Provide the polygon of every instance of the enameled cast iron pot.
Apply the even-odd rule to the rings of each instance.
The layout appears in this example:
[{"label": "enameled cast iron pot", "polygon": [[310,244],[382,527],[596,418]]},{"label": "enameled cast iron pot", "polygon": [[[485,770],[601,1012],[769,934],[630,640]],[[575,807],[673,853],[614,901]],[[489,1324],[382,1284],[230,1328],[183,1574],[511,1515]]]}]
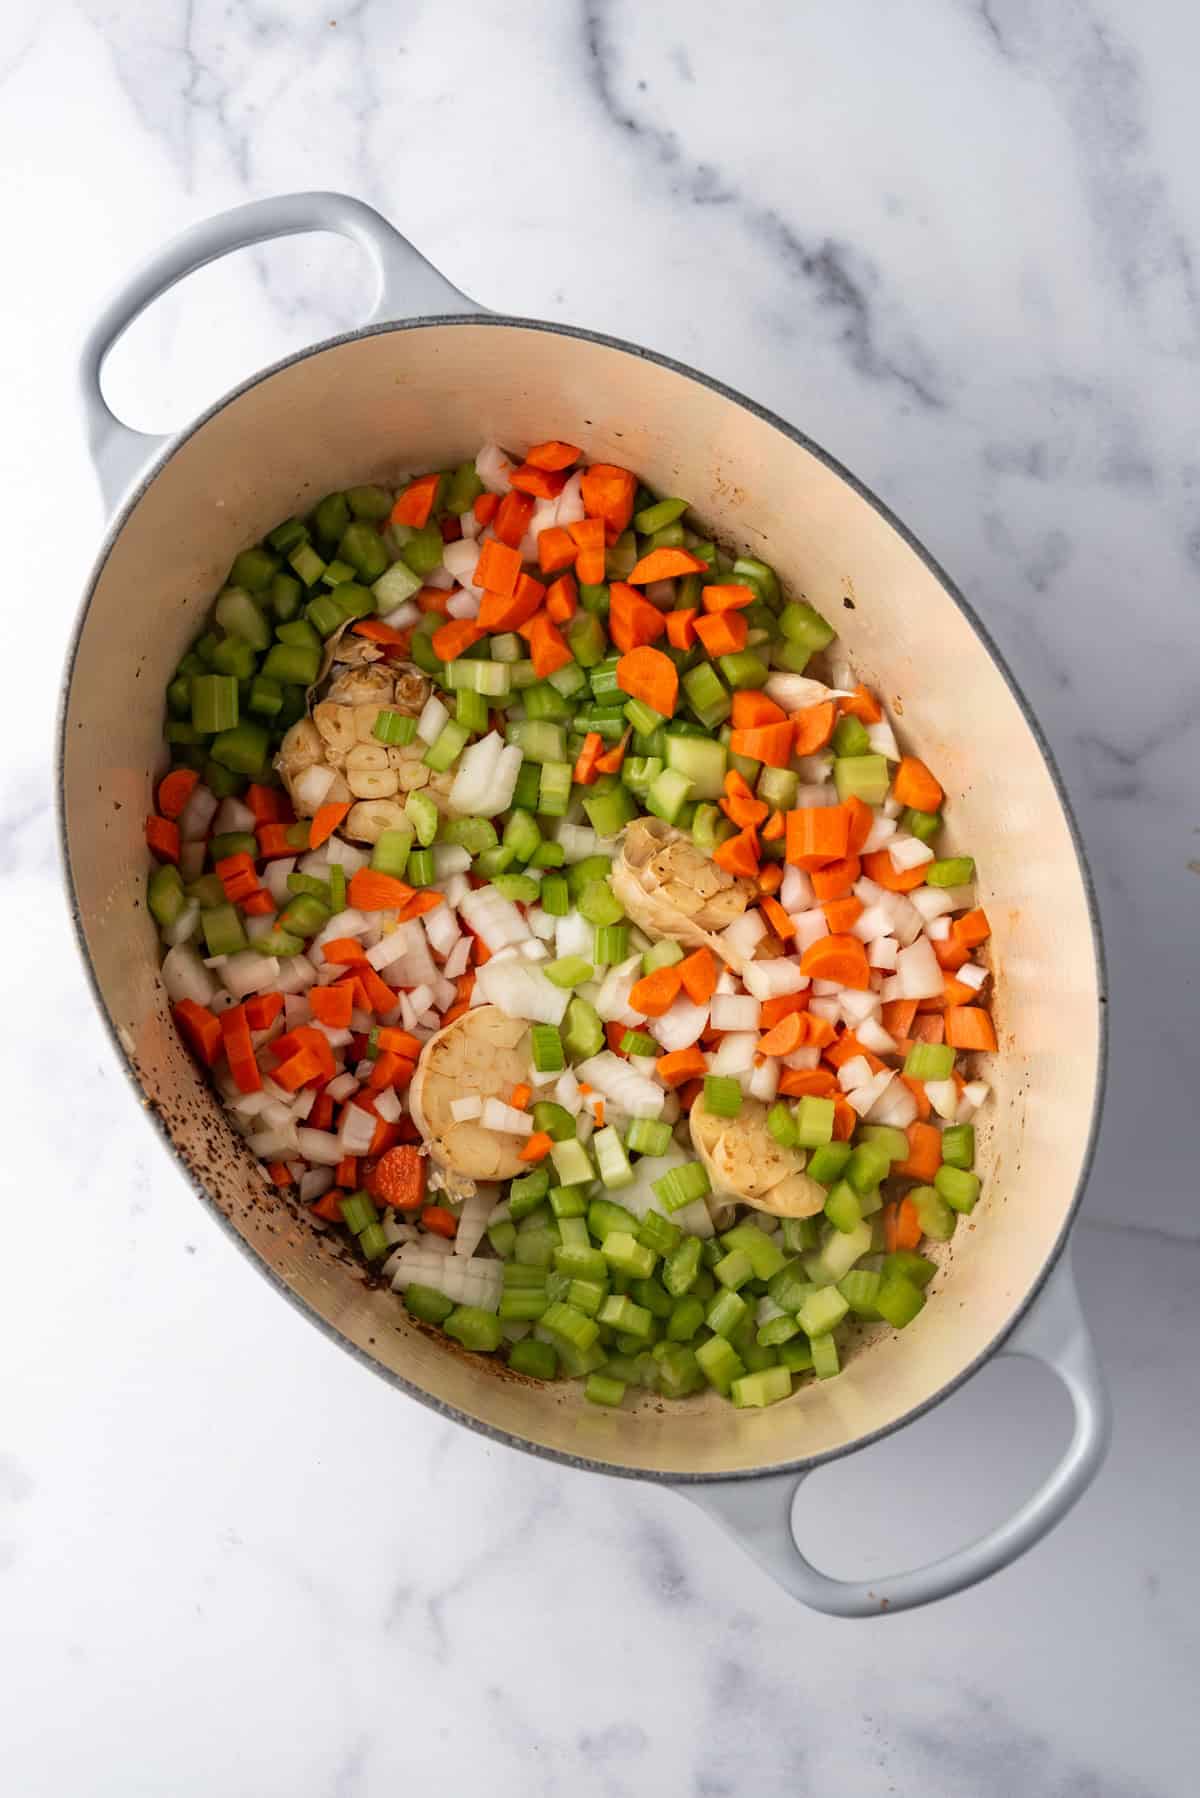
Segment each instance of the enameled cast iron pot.
[{"label": "enameled cast iron pot", "polygon": [[[703,375],[655,354],[584,330],[486,314],[459,294],[376,212],[345,196],[312,193],[250,204],[195,227],[158,254],[106,308],[86,343],[81,376],[90,442],[112,521],[85,595],[70,655],[61,722],[60,816],[68,892],[93,989],[133,1083],[200,1195],[273,1283],[357,1357],[405,1392],[484,1434],[580,1468],[660,1481],[705,1507],[789,1590],[813,1606],[846,1616],[906,1608],[964,1587],[1010,1561],[1060,1520],[1095,1475],[1107,1442],[1108,1404],[1063,1250],[1089,1164],[1102,1086],[1104,1043],[1101,952],[1093,896],[1065,799],[1040,731],[972,611],[921,547],[858,482],[797,430]],[[157,972],[157,937],[144,903],[147,864],[141,826],[163,758],[157,700],[238,550],[330,489],[457,463],[488,439],[519,446],[552,435],[583,444],[591,457],[633,466],[655,490],[687,494],[714,532],[763,555],[838,627],[860,676],[886,696],[952,794],[957,839],[977,854],[998,979],[994,1097],[979,1118],[985,1200],[958,1231],[931,1303],[907,1331],[854,1356],[842,1376],[765,1411],[738,1411],[716,1398],[604,1412],[583,1402],[577,1384],[538,1388],[413,1327],[389,1290],[376,1290],[263,1181],[173,1030]],[[1038,1493],[1002,1527],[966,1548],[913,1573],[862,1584],[828,1579],[798,1553],[791,1530],[792,1499],[808,1471],[887,1435],[946,1397],[997,1353],[1032,1356],[1055,1370],[1073,1399],[1075,1430],[1063,1459]],[[184,275],[235,248],[316,229],[343,233],[365,250],[380,284],[373,322],[259,373],[173,438],[147,437],[120,424],[100,395],[103,356],[142,308]]]}]

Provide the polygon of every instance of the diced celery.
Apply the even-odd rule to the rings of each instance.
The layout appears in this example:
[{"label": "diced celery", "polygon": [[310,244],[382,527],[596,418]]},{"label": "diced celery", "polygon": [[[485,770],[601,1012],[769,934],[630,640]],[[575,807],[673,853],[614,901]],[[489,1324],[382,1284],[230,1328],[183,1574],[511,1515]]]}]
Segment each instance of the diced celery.
[{"label": "diced celery", "polygon": [[710,663],[704,662],[686,672],[682,678],[682,690],[692,711],[702,725],[709,729],[715,728],[730,716],[733,701]]},{"label": "diced celery", "polygon": [[[552,1101],[540,1100],[534,1102],[532,1113],[535,1131],[548,1133],[554,1142],[567,1142],[574,1139],[576,1132],[575,1121],[569,1112],[562,1106]],[[589,1178],[595,1177],[589,1172]]]},{"label": "diced celery", "polygon": [[750,1373],[731,1381],[730,1396],[736,1407],[764,1407],[778,1402],[790,1396],[792,1379],[790,1371],[782,1366],[776,1365],[755,1373]]},{"label": "diced celery", "polygon": [[890,1159],[881,1146],[865,1140],[854,1147],[846,1169],[845,1177],[856,1194],[862,1195],[874,1189],[890,1173]]},{"label": "diced celery", "polygon": [[866,1125],[861,1127],[858,1133],[861,1141],[871,1143],[881,1150],[890,1162],[907,1159],[909,1152],[908,1140],[904,1132],[892,1126],[878,1125]]},{"label": "diced celery", "polygon": [[852,1269],[838,1284],[838,1289],[855,1315],[867,1321],[877,1320],[879,1316],[875,1301],[882,1278],[878,1272],[861,1269]]},{"label": "diced celery", "polygon": [[909,1280],[900,1274],[890,1274],[882,1279],[875,1300],[876,1306],[882,1319],[897,1329],[903,1329],[918,1315],[926,1302],[923,1292]]},{"label": "diced celery", "polygon": [[957,1212],[968,1214],[972,1212],[978,1199],[981,1186],[981,1179],[976,1173],[950,1165],[943,1164],[935,1173],[934,1184],[939,1195]]},{"label": "diced celery", "polygon": [[729,1337],[747,1314],[748,1308],[745,1301],[735,1291],[723,1290],[713,1300],[708,1308],[705,1321],[715,1336]]},{"label": "diced celery", "polygon": [[834,763],[834,779],[839,799],[843,803],[853,796],[868,805],[875,806],[882,804],[887,796],[890,784],[890,774],[887,761],[882,755],[872,754],[839,756]]},{"label": "diced celery", "polygon": [[840,1372],[840,1363],[836,1341],[832,1334],[826,1334],[810,1339],[810,1348],[814,1373],[819,1380],[833,1377]]},{"label": "diced celery", "polygon": [[786,639],[800,645],[811,654],[827,647],[834,637],[834,630],[812,606],[804,602],[792,602],[785,606],[779,616],[779,626]]},{"label": "diced celery", "polygon": [[835,1118],[834,1100],[806,1093],[798,1101],[795,1112],[796,1144],[803,1148],[816,1150],[831,1143]]},{"label": "diced celery", "polygon": [[587,1001],[576,996],[568,1003],[563,1034],[564,1045],[571,1060],[578,1061],[586,1059],[600,1051],[605,1041],[604,1027],[594,1007]]},{"label": "diced celery", "polygon": [[607,1126],[595,1132],[591,1140],[591,1145],[602,1183],[610,1190],[633,1184],[634,1174],[616,1129],[612,1126]]},{"label": "diced celery", "polygon": [[575,1139],[554,1142],[551,1153],[559,1184],[568,1185],[590,1182],[595,1176],[595,1170],[585,1147]]},{"label": "diced celery", "polygon": [[741,1083],[733,1076],[706,1075],[704,1079],[704,1107],[710,1114],[724,1118],[735,1118],[740,1115],[743,1099]]},{"label": "diced celery", "polygon": [[907,1196],[914,1205],[923,1235],[938,1241],[948,1240],[953,1236],[957,1221],[957,1212],[934,1186],[916,1186],[911,1189]]},{"label": "diced celery", "polygon": [[734,1380],[741,1377],[745,1371],[744,1364],[730,1344],[719,1335],[714,1335],[699,1346],[695,1351],[695,1359],[708,1383],[722,1394],[728,1394]]},{"label": "diced celery", "polygon": [[653,1271],[656,1258],[652,1250],[639,1243],[634,1235],[627,1231],[609,1231],[600,1247],[606,1263],[633,1278],[645,1277]]},{"label": "diced celery", "polygon": [[971,1124],[948,1125],[942,1132],[941,1147],[943,1164],[953,1168],[969,1170],[973,1168],[975,1152],[975,1131]]},{"label": "diced celery", "polygon": [[925,866],[925,881],[930,887],[946,888],[969,884],[974,879],[976,866],[971,856],[961,856],[937,860]]},{"label": "diced celery", "polygon": [[688,781],[688,797],[704,802],[719,800],[723,795],[723,785],[728,767],[728,756],[725,746],[712,738],[679,736],[669,732],[666,737],[666,767]]},{"label": "diced celery", "polygon": [[797,1314],[799,1325],[811,1341],[828,1333],[844,1320],[849,1308],[846,1300],[836,1286],[829,1285],[814,1292],[806,1299]]},{"label": "diced celery", "polygon": [[629,1152],[653,1156],[660,1156],[665,1154],[670,1145],[672,1137],[671,1125],[664,1121],[638,1117],[630,1123],[626,1133],[626,1146]]},{"label": "diced celery", "polygon": [[824,1209],[825,1215],[834,1228],[845,1234],[855,1231],[861,1223],[863,1214],[858,1194],[848,1180],[840,1180],[829,1192]]},{"label": "diced celery", "polygon": [[954,1049],[948,1045],[922,1042],[916,1042],[907,1052],[903,1071],[906,1076],[922,1081],[943,1081],[949,1079],[953,1072],[955,1055]]},{"label": "diced celery", "polygon": [[555,1379],[558,1369],[558,1356],[552,1345],[531,1337],[527,1337],[513,1344],[508,1353],[508,1364],[511,1369],[526,1376],[546,1381]]}]

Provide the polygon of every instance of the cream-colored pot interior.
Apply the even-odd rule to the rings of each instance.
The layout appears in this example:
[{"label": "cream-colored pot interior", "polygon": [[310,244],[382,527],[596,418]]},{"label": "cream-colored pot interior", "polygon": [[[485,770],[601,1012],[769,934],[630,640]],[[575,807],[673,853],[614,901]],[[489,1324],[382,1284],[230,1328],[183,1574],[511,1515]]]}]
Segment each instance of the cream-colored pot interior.
[{"label": "cream-colored pot interior", "polygon": [[[292,361],[225,403],[178,446],[130,508],[95,579],[73,663],[64,721],[64,818],[70,879],[100,998],[144,1092],[187,1169],[264,1268],[349,1347],[435,1402],[528,1445],[631,1472],[707,1475],[766,1469],[836,1453],[904,1419],[962,1376],[1004,1332],[1039,1281],[1063,1234],[1086,1160],[1099,1064],[1099,985],[1085,883],[1054,782],[1020,706],[963,612],[919,553],[846,479],[773,422],[692,376],[611,344],[535,326],[473,322],[379,329]],[[716,534],[772,561],[793,595],[806,597],[836,625],[861,676],[887,696],[906,742],[936,770],[952,799],[953,841],[979,858],[981,899],[992,921],[1000,1056],[993,1058],[994,1099],[979,1121],[985,1199],[958,1231],[925,1310],[908,1330],[854,1355],[844,1375],[764,1412],[741,1412],[716,1399],[605,1412],[583,1403],[577,1384],[537,1389],[410,1326],[395,1295],[366,1286],[359,1268],[264,1184],[172,1029],[158,977],[156,933],[146,911],[143,824],[162,759],[161,693],[238,550],[330,489],[458,462],[489,438],[518,449],[551,435],[583,444],[589,457],[629,464],[660,492],[685,494]]]}]

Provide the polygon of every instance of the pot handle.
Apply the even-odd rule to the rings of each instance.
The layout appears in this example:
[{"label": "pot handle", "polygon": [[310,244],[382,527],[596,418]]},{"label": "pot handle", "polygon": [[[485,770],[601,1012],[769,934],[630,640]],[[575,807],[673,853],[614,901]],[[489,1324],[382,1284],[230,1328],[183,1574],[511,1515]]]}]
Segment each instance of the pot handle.
[{"label": "pot handle", "polygon": [[142,310],[182,278],[232,251],[284,236],[327,230],[351,239],[364,251],[377,279],[377,294],[368,322],[373,323],[399,316],[437,316],[471,314],[482,310],[449,282],[377,211],[357,199],[335,192],[310,192],[273,197],[237,207],[197,223],[162,247],[112,296],[86,338],[80,358],[80,387],[89,447],[106,505],[111,512],[122,494],[170,438],[133,430],[117,418],[104,399],[99,378],[106,354]]},{"label": "pot handle", "polygon": [[812,1608],[841,1617],[875,1616],[911,1609],[963,1590],[1006,1566],[1044,1537],[1078,1501],[1098,1472],[1108,1445],[1111,1419],[1108,1394],[1079,1301],[1070,1264],[1065,1254],[1026,1318],[997,1352],[1038,1360],[1058,1376],[1071,1398],[1075,1417],[1073,1433],[1064,1455],[1038,1491],[1009,1519],[967,1547],[911,1572],[867,1581],[833,1579],[813,1566],[797,1547],[791,1524],[794,1501],[805,1475],[782,1474],[749,1481],[680,1486],[675,1489],[707,1511],[783,1587]]}]

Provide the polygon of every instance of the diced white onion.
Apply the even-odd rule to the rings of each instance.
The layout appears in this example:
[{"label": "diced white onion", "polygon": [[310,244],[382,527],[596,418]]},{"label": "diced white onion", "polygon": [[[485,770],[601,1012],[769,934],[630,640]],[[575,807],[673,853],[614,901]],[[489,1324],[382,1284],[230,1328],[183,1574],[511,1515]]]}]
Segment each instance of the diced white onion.
[{"label": "diced white onion", "polygon": [[517,944],[528,939],[530,932],[524,918],[515,903],[502,897],[494,886],[487,885],[465,895],[459,907],[462,916],[476,936],[480,937],[491,954],[510,944]]},{"label": "diced white onion", "polygon": [[978,964],[972,963],[967,963],[957,970],[954,977],[964,984],[977,991],[981,990],[988,977],[988,970]]},{"label": "diced white onion", "polygon": [[329,1132],[306,1128],[297,1129],[297,1142],[300,1153],[308,1162],[323,1166],[336,1166],[349,1151],[344,1150],[339,1137]]},{"label": "diced white onion", "polygon": [[315,1168],[307,1171],[301,1175],[298,1188],[299,1199],[302,1203],[309,1204],[321,1197],[333,1184],[333,1177],[328,1168]]},{"label": "diced white onion", "polygon": [[573,1069],[567,1068],[556,1082],[554,1097],[557,1102],[573,1114],[577,1110],[581,1101],[578,1080]]},{"label": "diced white onion", "polygon": [[417,1243],[407,1243],[397,1251],[395,1270],[390,1281],[394,1291],[402,1291],[414,1283],[431,1286],[455,1303],[469,1305],[494,1312],[498,1309],[503,1287],[502,1263],[481,1257],[464,1258],[453,1254],[451,1243],[424,1233]]},{"label": "diced white onion", "polygon": [[891,724],[884,719],[867,726],[867,736],[871,752],[883,756],[889,761],[897,762],[901,759],[898,745]]},{"label": "diced white onion", "polygon": [[895,1080],[888,1085],[873,1107],[871,1120],[905,1130],[919,1116],[919,1107],[916,1098],[902,1080]]},{"label": "diced white onion", "polygon": [[873,853],[886,845],[896,835],[897,827],[896,821],[876,813],[862,847],[861,854]]},{"label": "diced white onion", "polygon": [[487,491],[501,495],[511,491],[510,472],[513,466],[511,458],[498,445],[489,443],[480,448],[475,460],[476,473]]},{"label": "diced white onion", "polygon": [[658,1118],[662,1112],[665,1094],[657,1083],[642,1076],[620,1057],[608,1051],[604,1051],[580,1064],[576,1070],[578,1078],[603,1096],[629,1118]]},{"label": "diced white onion", "polygon": [[801,972],[799,962],[785,957],[774,958],[748,963],[743,972],[744,983],[749,991],[759,1000],[766,1000],[805,990],[810,983],[809,978]]},{"label": "diced white onion", "polygon": [[479,560],[479,546],[472,540],[464,539],[444,546],[443,561],[445,567],[462,587],[480,597],[482,590],[474,584],[474,573]]},{"label": "diced white onion", "polygon": [[801,954],[815,942],[830,934],[827,920],[822,910],[815,909],[794,915],[795,936],[794,941],[797,954]]},{"label": "diced white onion", "polygon": [[874,939],[868,946],[868,962],[871,969],[891,970],[895,968],[899,946],[896,940],[888,935]]},{"label": "diced white onion", "polygon": [[883,1027],[876,1017],[870,1015],[855,1027],[855,1034],[864,1048],[879,1056],[893,1055],[898,1052],[898,1046],[895,1039]]},{"label": "diced white onion", "polygon": [[499,959],[494,957],[478,970],[474,992],[482,995],[484,1003],[493,1003],[507,1017],[559,1025],[565,1014],[570,994],[549,981],[539,968],[518,957]]},{"label": "diced white onion", "polygon": [[785,1066],[793,1070],[810,1071],[818,1067],[820,1062],[820,1049],[815,1046],[805,1046],[794,1051],[786,1057],[780,1058]]},{"label": "diced white onion", "polygon": [[707,1006],[696,1006],[681,993],[662,1017],[648,1022],[648,1028],[658,1041],[665,1052],[670,1053],[690,1047],[697,1042],[707,1025],[709,1013]]},{"label": "diced white onion", "polygon": [[838,1082],[842,1091],[848,1094],[869,1083],[873,1077],[869,1063],[864,1056],[855,1056],[842,1063],[837,1073]]},{"label": "diced white onion", "polygon": [[757,944],[768,934],[768,926],[761,912],[757,908],[745,912],[720,933],[723,941],[737,957],[749,960]]},{"label": "diced white onion", "polygon": [[450,1106],[451,1116],[455,1122],[464,1122],[478,1118],[482,1115],[483,1107],[482,1099],[475,1093],[452,1100]]},{"label": "diced white onion", "polygon": [[338,1136],[344,1155],[361,1155],[367,1152],[374,1136],[376,1119],[352,1101],[344,1107],[340,1122]]},{"label": "diced white onion", "polygon": [[498,733],[493,731],[462,752],[450,794],[451,809],[462,816],[496,816],[510,806],[523,757],[518,745],[506,745]]},{"label": "diced white onion", "polygon": [[780,1075],[780,1063],[778,1057],[765,1057],[760,1064],[751,1071],[745,1082],[745,1089],[748,1095],[765,1103],[773,1102],[777,1094]]},{"label": "diced white onion", "polygon": [[358,1089],[358,1083],[353,1074],[348,1072],[343,1072],[328,1082],[325,1089],[329,1097],[336,1103],[340,1103],[352,1096]]},{"label": "diced white onion", "polygon": [[916,837],[897,833],[888,844],[888,854],[894,868],[899,872],[910,870],[934,860],[934,854],[930,846]]},{"label": "diced white onion", "polygon": [[201,876],[207,847],[203,839],[181,840],[179,863],[180,874],[186,885]]},{"label": "diced white onion", "polygon": [[875,1117],[875,1109],[881,1102],[896,1079],[896,1070],[885,1068],[873,1077],[871,1081],[858,1088],[848,1096],[848,1102],[860,1117]]},{"label": "diced white onion", "polygon": [[465,973],[470,959],[472,939],[464,934],[455,945],[446,958],[443,971],[448,980],[455,980]]},{"label": "diced white onion", "polygon": [[402,1114],[401,1101],[392,1087],[386,1087],[377,1092],[375,1099],[376,1112],[383,1121],[389,1123],[396,1123]]},{"label": "diced white onion", "polygon": [[556,523],[564,527],[581,521],[585,515],[585,509],[582,497],[583,470],[574,473],[567,482],[558,498],[556,509]]},{"label": "diced white onion", "polygon": [[756,1031],[759,1026],[761,1007],[759,999],[752,996],[731,996],[715,995],[710,1003],[710,1020],[712,1029],[723,1031]]},{"label": "diced white onion", "polygon": [[900,990],[895,996],[906,999],[922,999],[940,996],[944,989],[944,976],[931,944],[923,936],[898,953],[896,979],[900,983]]},{"label": "diced white onion", "polygon": [[815,904],[815,896],[809,873],[788,863],[785,867],[779,895],[779,901],[783,909],[790,914],[810,910]]},{"label": "diced white onion", "polygon": [[453,1244],[453,1255],[464,1258],[470,1258],[486,1233],[488,1218],[493,1206],[493,1189],[481,1185],[475,1193],[464,1201],[459,1214],[458,1227]]},{"label": "diced white onion", "polygon": [[715,1075],[728,1075],[735,1076],[747,1073],[753,1068],[758,1039],[755,1032],[735,1032],[725,1035],[710,1058],[710,1070]]},{"label": "diced white onion", "polygon": [[279,975],[279,962],[276,958],[259,955],[250,948],[236,953],[225,959],[220,971],[220,978],[225,987],[239,1000],[250,994],[266,990]]},{"label": "diced white onion", "polygon": [[831,1023],[837,1023],[840,1017],[840,1004],[837,997],[815,997],[810,1001],[809,1010],[812,1015],[826,1020]]},{"label": "diced white onion", "polygon": [[296,864],[296,857],[285,857],[269,862],[262,877],[263,884],[279,909],[286,905],[291,897],[287,884],[287,878],[294,871]]},{"label": "diced white onion", "polygon": [[369,860],[368,854],[343,838],[337,835],[329,837],[318,853],[324,855],[328,862],[340,865],[349,877],[366,866]]},{"label": "diced white onion", "polygon": [[161,966],[162,979],[168,995],[174,1005],[188,999],[202,1005],[209,1005],[217,991],[217,982],[195,949],[185,943],[170,948]]},{"label": "diced white onion", "polygon": [[435,694],[431,694],[418,717],[416,731],[418,739],[431,746],[437,739],[443,727],[449,720],[449,710]]},{"label": "diced white onion", "polygon": [[947,1121],[953,1121],[957,1113],[959,1098],[957,1086],[953,1079],[944,1080],[926,1080],[924,1084],[926,1094],[933,1109],[940,1118]]},{"label": "diced white onion", "polygon": [[839,989],[838,997],[842,1015],[853,1029],[879,1012],[881,1002],[877,994],[869,991],[861,991],[853,989]]},{"label": "diced white onion", "polygon": [[443,591],[448,591],[454,588],[456,584],[454,578],[443,563],[424,576],[424,585]]},{"label": "diced white onion", "polygon": [[188,901],[173,924],[167,927],[164,934],[168,944],[174,946],[189,942],[195,934],[199,925],[200,909],[198,902]]},{"label": "diced white onion", "polygon": [[489,1097],[484,1104],[482,1114],[482,1124],[485,1129],[518,1136],[527,1136],[532,1133],[533,1123],[532,1116],[527,1112],[515,1108],[494,1097]]},{"label": "diced white onion", "polygon": [[204,838],[207,834],[218,809],[219,801],[209,788],[202,783],[198,783],[193,789],[178,818],[181,840],[185,842]]},{"label": "diced white onion", "polygon": [[952,926],[950,918],[943,915],[930,921],[926,927],[926,934],[932,943],[948,940],[950,936]]},{"label": "diced white onion", "polygon": [[590,963],[594,944],[594,927],[575,909],[555,920],[555,948],[558,957],[579,956]]},{"label": "diced white onion", "polygon": [[640,1025],[643,1021],[642,1016],[631,1009],[629,1001],[633,986],[641,975],[641,957],[635,955],[608,970],[594,998],[595,1008],[602,1021]]},{"label": "diced white onion", "polygon": [[302,812],[312,815],[324,803],[337,775],[335,769],[322,764],[315,764],[303,770],[292,779],[297,803]]},{"label": "diced white onion", "polygon": [[478,614],[482,602],[481,595],[473,589],[464,589],[455,592],[446,602],[446,616],[455,619],[474,619]]}]

